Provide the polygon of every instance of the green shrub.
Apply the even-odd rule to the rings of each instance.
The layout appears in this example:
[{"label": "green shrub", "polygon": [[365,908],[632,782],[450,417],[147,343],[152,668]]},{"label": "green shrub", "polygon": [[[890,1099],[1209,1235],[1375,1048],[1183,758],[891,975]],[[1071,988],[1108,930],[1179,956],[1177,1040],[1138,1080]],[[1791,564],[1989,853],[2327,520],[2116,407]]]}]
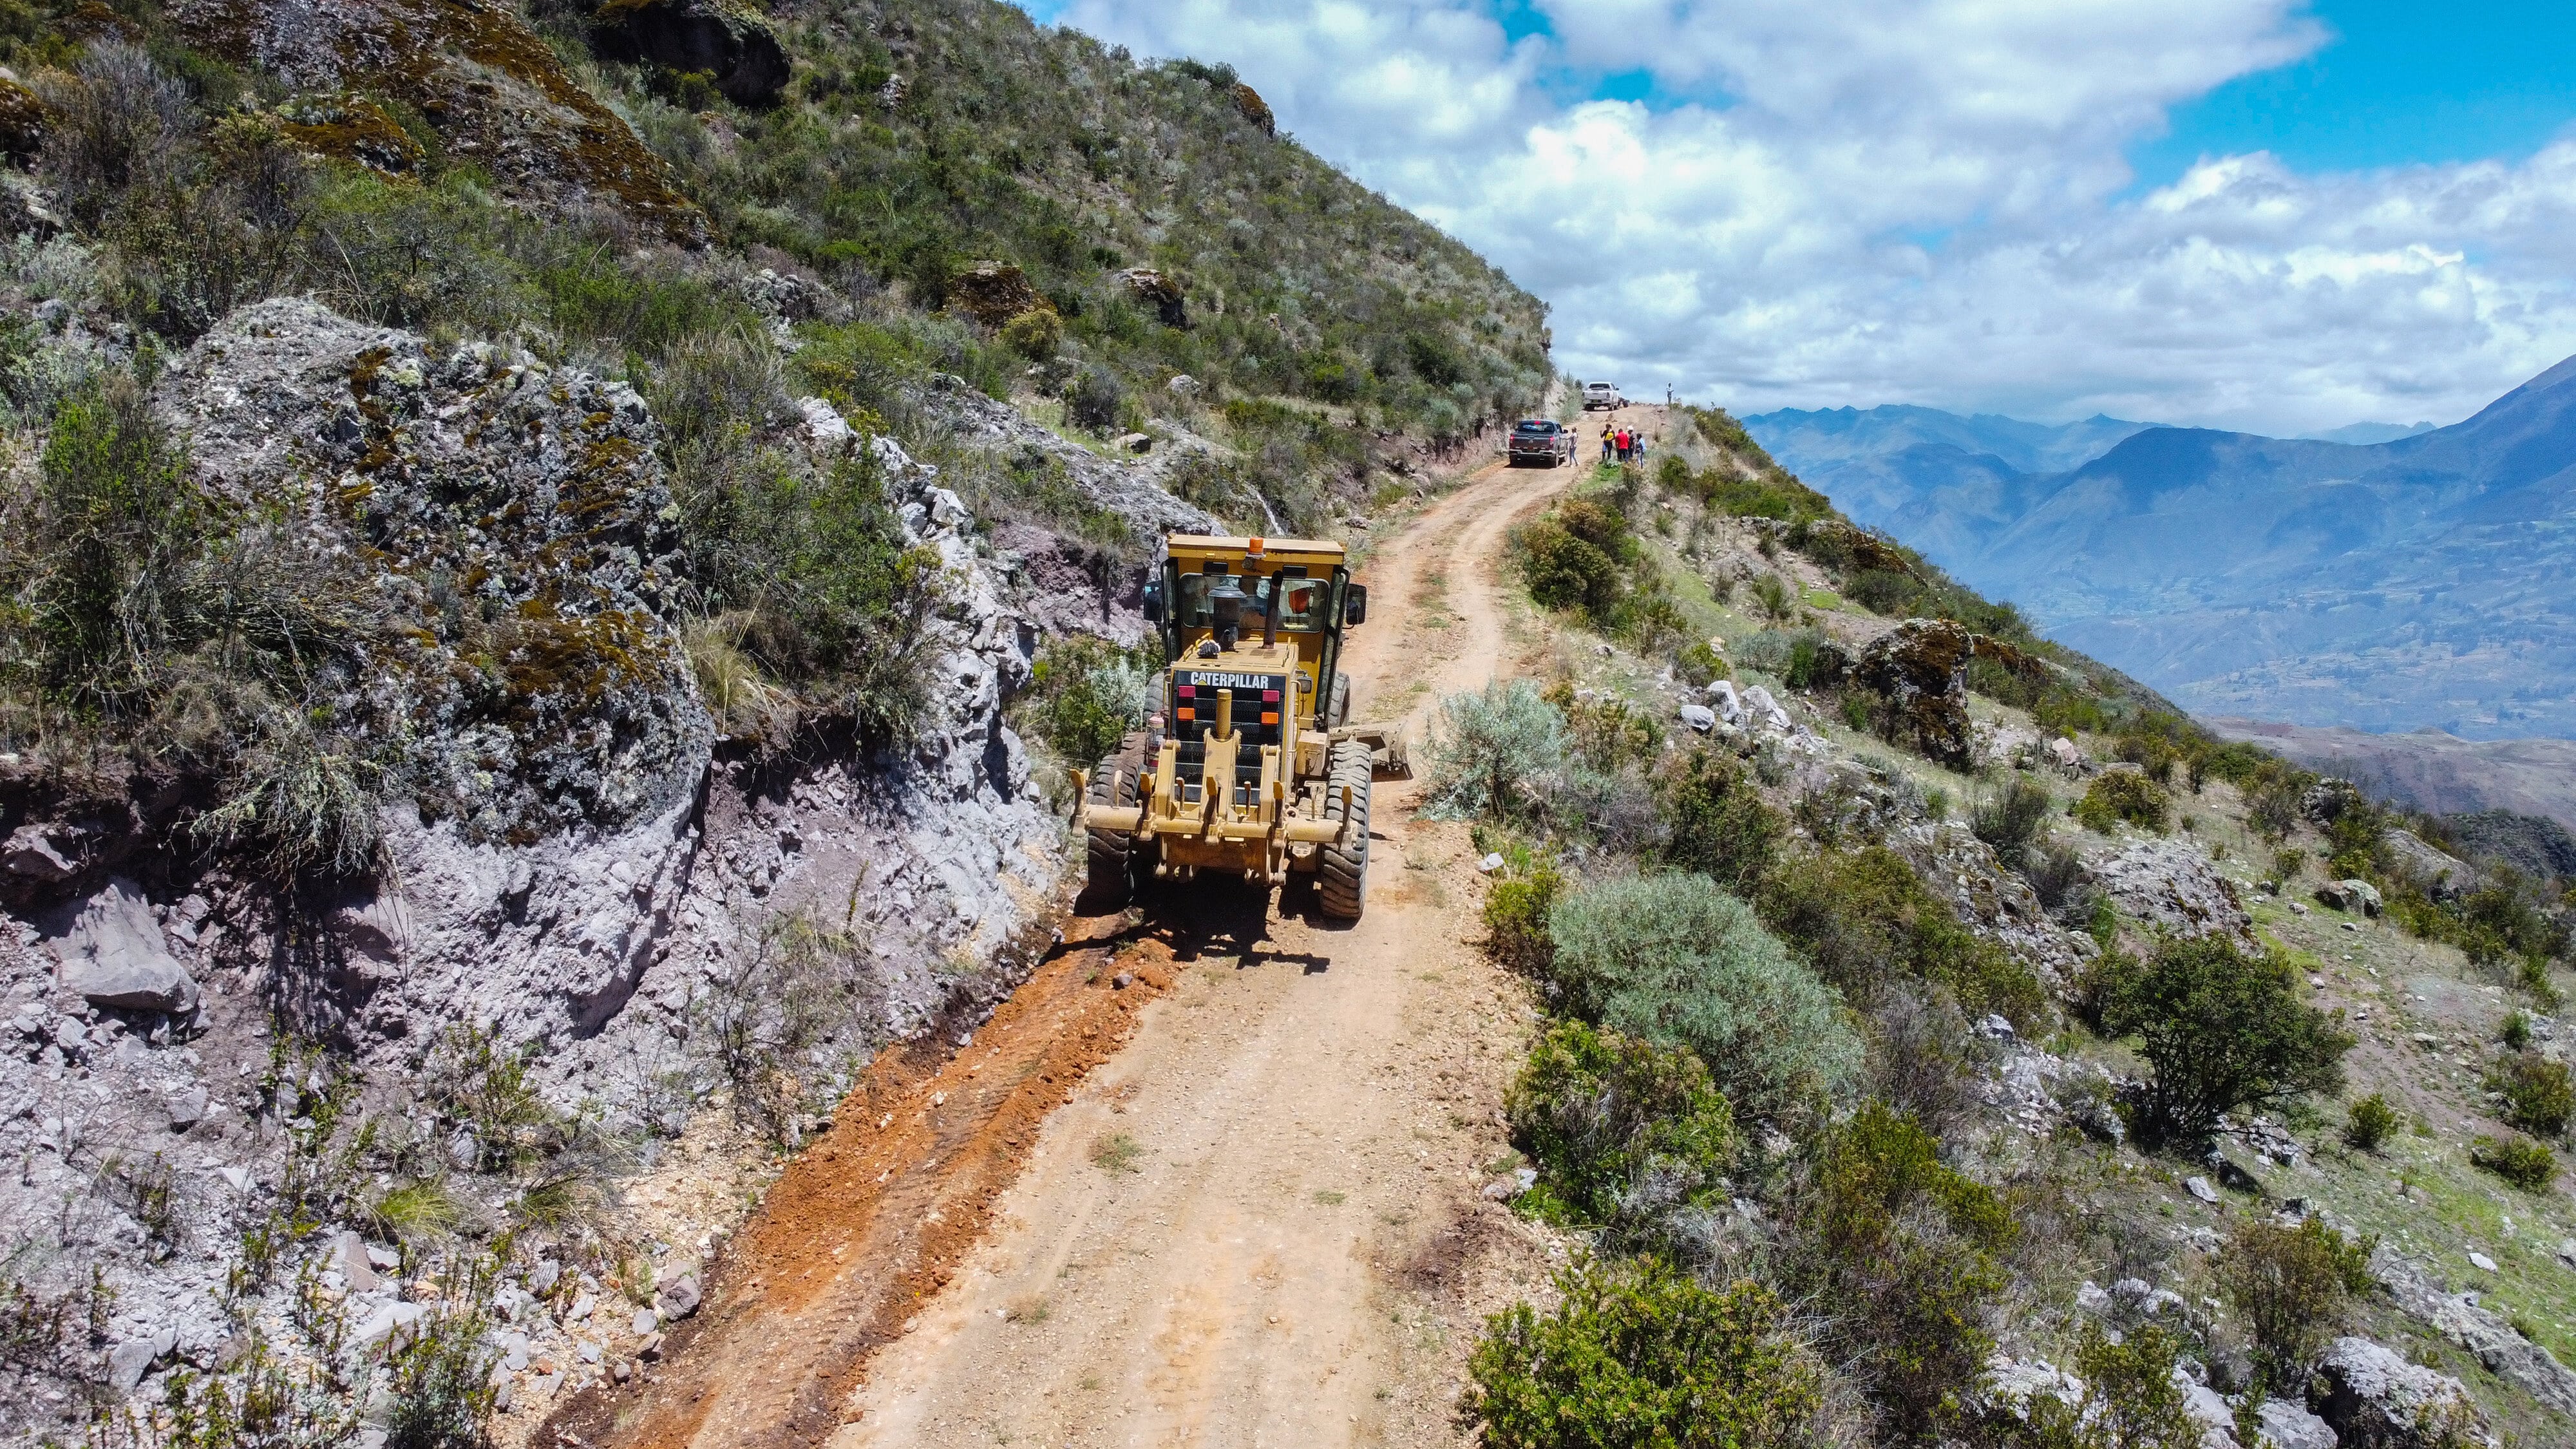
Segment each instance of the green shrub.
[{"label": "green shrub", "polygon": [[1822,853],[1780,869],[1761,896],[1765,919],[1829,980],[1855,999],[1868,1000],[1893,973],[1934,983],[1950,992],[1965,1009],[1978,1013],[1997,1012],[2027,1023],[2044,1005],[2045,991],[2033,973],[1992,942],[1976,935],[1960,922],[1947,902],[1925,885],[1905,859],[1881,845],[1855,851]]},{"label": "green shrub", "polygon": [[1561,611],[1580,611],[1596,621],[1606,621],[1618,605],[1625,587],[1617,562],[1592,543],[1571,533],[1554,519],[1542,519],[1525,528],[1519,540],[1524,581],[1533,600],[1544,608]]},{"label": "green shrub", "polygon": [[2126,770],[2109,770],[2097,777],[2070,813],[2087,828],[2106,833],[2121,821],[2161,835],[2169,828],[2170,796],[2166,790],[2142,773]]},{"label": "green shrub", "polygon": [[2472,1163],[2528,1191],[2538,1192],[2546,1190],[2554,1179],[2557,1170],[2554,1152],[2546,1146],[2524,1138],[2498,1139],[2481,1135],[2473,1139],[2470,1152]]},{"label": "green shrub", "polygon": [[1701,689],[1718,680],[1731,677],[1731,670],[1727,660],[1705,640],[1694,642],[1679,652],[1675,660],[1676,669],[1681,678],[1693,688]]},{"label": "green shrub", "polygon": [[907,543],[871,455],[859,455],[809,477],[773,458],[711,479],[682,498],[692,574],[703,582],[711,614],[739,609],[752,616],[738,646],[765,674],[799,689],[811,705],[850,722],[869,741],[890,744],[908,739],[927,703],[925,668],[933,642],[930,628],[953,587],[935,549]]},{"label": "green shrub", "polygon": [[187,641],[181,578],[209,521],[187,478],[185,455],[150,413],[144,381],[124,373],[110,373],[58,403],[38,464],[33,536],[15,542],[24,551],[11,566],[32,571],[24,586],[25,623],[43,687],[82,710],[113,713],[134,708],[168,656]]},{"label": "green shrub", "polygon": [[2038,837],[2053,803],[2048,791],[2020,774],[2015,774],[2000,793],[1980,796],[1971,812],[1971,831],[2008,862],[2018,861],[2024,852]]},{"label": "green shrub", "polygon": [[2289,890],[2304,871],[2307,861],[2307,851],[2294,847],[2284,847],[2275,851],[2273,867],[2274,877],[2285,892]]},{"label": "green shrub", "polygon": [[1461,1419],[1481,1426],[1484,1445],[1505,1449],[1804,1449],[1823,1403],[1823,1375],[1792,1335],[1787,1309],[1766,1288],[1746,1280],[1715,1291],[1652,1258],[1628,1263],[1593,1261],[1563,1270],[1557,1280],[1561,1304],[1543,1318],[1524,1302],[1490,1318],[1467,1366],[1471,1384],[1460,1406]]},{"label": "green shrub", "polygon": [[2485,1076],[2487,1089],[2503,1097],[2501,1116],[2507,1123],[2539,1139],[2553,1139],[2565,1135],[2571,1116],[2576,1116],[2576,1088],[2566,1064],[2520,1050],[2496,1063]]},{"label": "green shrub", "polygon": [[1146,715],[1163,706],[1159,643],[1132,649],[1085,636],[1068,636],[1050,642],[1036,661],[1025,709],[1039,736],[1069,765],[1087,770],[1116,750],[1129,732],[1142,726]]},{"label": "green shrub", "polygon": [[1759,795],[1742,764],[1732,755],[1698,748],[1682,758],[1661,778],[1661,807],[1670,831],[1662,853],[1675,868],[1708,876],[1729,892],[1750,897],[1770,876],[1786,823]]},{"label": "green shrub", "polygon": [[2505,1017],[2498,1030],[2497,1040],[2510,1051],[2521,1052],[2528,1047],[2531,1037],[2530,1017],[2523,1010],[2516,1008]]},{"label": "green shrub", "polygon": [[1538,804],[1541,785],[1566,766],[1567,743],[1564,719],[1528,680],[1492,681],[1483,690],[1446,696],[1430,745],[1431,781],[1427,813],[1437,819],[1507,818],[1526,814]]},{"label": "green shrub", "polygon": [[1762,574],[1752,579],[1749,586],[1759,609],[1763,616],[1774,621],[1784,621],[1794,616],[1796,609],[1796,601],[1789,586],[1778,575]]},{"label": "green shrub", "polygon": [[1939,1142],[1912,1118],[1875,1101],[1821,1136],[1788,1208],[1803,1231],[1785,1267],[1789,1276],[1830,1319],[1821,1339],[1830,1356],[1860,1383],[1902,1441],[1921,1438],[1951,1414],[1961,1393],[1976,1381],[1993,1344],[1987,1308],[2007,1278],[1997,1259],[2015,1238],[2011,1218],[1994,1192],[1939,1161]]},{"label": "green shrub", "polygon": [[1726,1099],[1715,1089],[1707,1068],[1686,1048],[1663,1046],[1574,1020],[1558,1023],[1543,1034],[1505,1098],[1514,1141],[1541,1169],[1541,1185],[1521,1200],[1528,1207],[1558,1221],[1613,1226],[1640,1209],[1694,1203],[1721,1187],[1735,1134]]},{"label": "green shrub", "polygon": [[2352,1104],[2344,1136],[2346,1142],[2357,1150],[2374,1153],[2394,1134],[2399,1122],[2399,1115],[2382,1094],[2373,1093]]},{"label": "green shrub", "polygon": [[1604,881],[1565,895],[1550,914],[1555,950],[1551,979],[1562,1010],[1633,1035],[1689,1046],[1709,1065],[1727,1098],[1757,1120],[1770,1118],[1850,1080],[1860,1049],[1837,994],[1787,954],[1744,904],[1701,875],[1677,874]]},{"label": "green shrub", "polygon": [[2197,1146],[2231,1110],[2285,1103],[2308,1094],[2335,1091],[2342,1079],[2340,1062],[2354,1040],[2324,1014],[2304,1004],[2302,979],[2287,959],[2275,953],[2248,957],[2221,936],[2166,942],[2146,962],[2107,956],[2093,983],[2099,1029],[2112,1038],[2134,1038],[2153,1071],[2137,1102],[2137,1129],[2148,1142]]},{"label": "green shrub", "polygon": [[2304,1385],[2320,1351],[2339,1328],[2354,1296],[2368,1291],[2372,1282],[2368,1264],[2376,1239],[2354,1242],[2313,1216],[2290,1228],[2264,1218],[2248,1217],[2230,1235],[2219,1269],[2220,1289],[2251,1335],[2258,1365],[2268,1383],[2285,1386]]},{"label": "green shrub", "polygon": [[1529,872],[1494,882],[1481,911],[1487,934],[1483,947],[1496,961],[1510,969],[1536,976],[1544,976],[1552,966],[1554,949],[1548,918],[1563,887],[1563,878],[1551,863],[1540,861]]},{"label": "green shrub", "polygon": [[1013,317],[1005,323],[1000,332],[1001,341],[1013,351],[1033,361],[1044,362],[1053,359],[1061,345],[1063,330],[1060,316],[1052,308],[1034,308]]},{"label": "green shrub", "polygon": [[1988,1408],[1967,1438],[1978,1449],[2204,1449],[2206,1428],[2188,1409],[2183,1380],[2177,1372],[2182,1340],[2155,1324],[2144,1324],[2116,1336],[2097,1323],[2087,1323],[2076,1352],[2073,1370],[2085,1385],[2081,1401],[2072,1405],[2046,1392],[2033,1393],[2018,1413],[2000,1406]]}]

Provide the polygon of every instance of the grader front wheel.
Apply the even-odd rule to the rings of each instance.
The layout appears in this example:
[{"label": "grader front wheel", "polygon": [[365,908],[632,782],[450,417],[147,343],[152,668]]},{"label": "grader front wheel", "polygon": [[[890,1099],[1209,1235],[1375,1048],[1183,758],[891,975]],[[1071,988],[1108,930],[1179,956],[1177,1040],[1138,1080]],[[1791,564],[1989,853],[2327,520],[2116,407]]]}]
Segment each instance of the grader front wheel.
[{"label": "grader front wheel", "polygon": [[1367,744],[1344,740],[1334,745],[1330,754],[1325,820],[1339,824],[1345,821],[1344,790],[1349,789],[1347,828],[1341,841],[1323,845],[1317,879],[1319,906],[1327,917],[1356,921],[1363,913],[1367,869],[1371,757]]},{"label": "grader front wheel", "polygon": [[[1133,892],[1133,834],[1125,830],[1088,829],[1086,898],[1094,907],[1114,910],[1125,906]],[[1090,773],[1086,795],[1089,804],[1112,808],[1133,807],[1137,802],[1141,749],[1124,747],[1100,761]]]}]

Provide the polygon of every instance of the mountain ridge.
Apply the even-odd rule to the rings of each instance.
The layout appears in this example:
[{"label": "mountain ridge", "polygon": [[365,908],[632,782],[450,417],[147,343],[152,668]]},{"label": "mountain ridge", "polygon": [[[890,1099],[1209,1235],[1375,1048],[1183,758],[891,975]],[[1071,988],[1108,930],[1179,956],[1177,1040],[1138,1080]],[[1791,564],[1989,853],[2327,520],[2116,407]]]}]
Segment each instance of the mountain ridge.
[{"label": "mountain ridge", "polygon": [[2469,738],[2576,732],[2576,622],[2554,583],[2576,556],[2567,522],[2576,512],[2576,358],[2569,358],[2456,424],[2367,445],[2143,424],[2081,463],[2050,474],[2014,468],[2010,457],[1920,441],[1930,426],[1912,412],[1878,434],[1883,448],[1821,446],[1813,414],[1764,414],[1745,426],[1784,462],[1842,500],[1860,522],[1904,535],[1975,587],[2012,598],[2069,645],[2106,659],[2198,711],[2296,717],[2305,723],[2383,730],[2438,726]]}]

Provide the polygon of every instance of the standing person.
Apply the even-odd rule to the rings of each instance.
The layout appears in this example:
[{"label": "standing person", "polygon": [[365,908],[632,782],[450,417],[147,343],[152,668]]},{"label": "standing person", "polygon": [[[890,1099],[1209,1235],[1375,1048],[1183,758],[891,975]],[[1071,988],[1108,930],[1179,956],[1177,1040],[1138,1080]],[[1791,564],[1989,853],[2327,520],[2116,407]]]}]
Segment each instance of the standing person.
[{"label": "standing person", "polygon": [[1615,446],[1612,426],[1606,421],[1601,431],[1601,460],[1605,465],[1613,460]]}]

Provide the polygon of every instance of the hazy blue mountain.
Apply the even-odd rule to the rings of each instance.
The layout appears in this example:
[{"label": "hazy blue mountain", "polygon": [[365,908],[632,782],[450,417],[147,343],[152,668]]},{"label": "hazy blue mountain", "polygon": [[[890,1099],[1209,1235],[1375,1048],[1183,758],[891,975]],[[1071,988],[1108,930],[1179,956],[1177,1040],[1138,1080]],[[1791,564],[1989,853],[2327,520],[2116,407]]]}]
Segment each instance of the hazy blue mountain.
[{"label": "hazy blue mountain", "polygon": [[[2368,445],[2132,425],[2100,455],[2054,472],[2023,469],[1995,448],[1972,454],[1958,438],[2013,441],[2004,428],[1915,409],[1768,415],[1747,425],[1789,467],[1837,498],[1855,518],[1903,536],[1977,588],[2018,602],[2060,639],[2135,675],[2196,710],[2381,730],[2438,726],[2468,738],[2576,734],[2576,358],[2569,359],[2462,423]],[[2023,440],[2067,433],[2024,424]]]},{"label": "hazy blue mountain", "polygon": [[2306,439],[2359,445],[2375,444],[2434,430],[2436,425],[2428,421],[2420,421],[2412,425],[2378,422],[2363,422],[2321,432],[2301,435]]}]

